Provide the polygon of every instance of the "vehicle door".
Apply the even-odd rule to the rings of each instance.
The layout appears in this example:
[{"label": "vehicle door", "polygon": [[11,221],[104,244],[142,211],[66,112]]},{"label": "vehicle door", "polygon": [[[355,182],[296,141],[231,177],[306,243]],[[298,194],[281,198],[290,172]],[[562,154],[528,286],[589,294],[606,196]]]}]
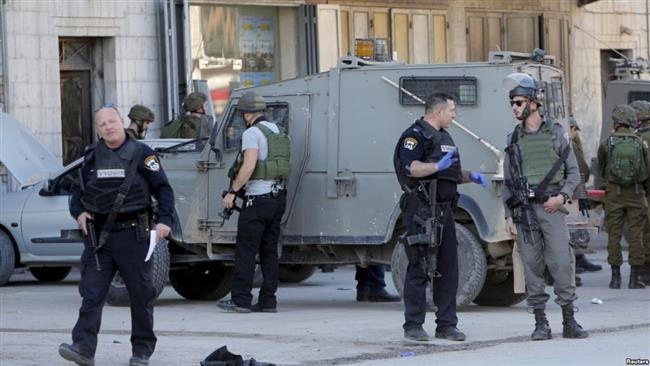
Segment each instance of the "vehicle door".
[{"label": "vehicle door", "polygon": [[[264,96],[267,101],[267,107],[265,114],[268,121],[276,123],[289,134],[291,141],[291,173],[287,185],[287,206],[283,220],[283,224],[291,220],[293,210],[300,195],[300,182],[303,176],[307,155],[307,142],[309,138],[311,101],[311,95],[298,95],[286,96]],[[208,222],[219,223],[223,220],[219,215],[223,210],[223,204],[221,198],[223,191],[228,189],[231,183],[227,173],[241,150],[241,137],[246,127],[243,117],[234,107],[237,103],[238,99],[233,99],[223,116],[221,128],[217,133],[214,144],[220,147],[220,156],[214,156],[218,160],[215,165],[216,169],[211,169],[209,175],[209,183],[210,193],[208,197],[210,209],[207,214]],[[234,241],[236,229],[237,217],[236,213],[222,226],[218,224],[217,229],[223,232],[221,236],[226,243]],[[294,234],[294,229],[291,225],[287,225],[286,233]],[[237,199],[237,205],[241,205],[242,201]]]},{"label": "vehicle door", "polygon": [[43,185],[43,189],[34,189],[32,194],[27,200],[23,210],[21,220],[22,234],[29,252],[37,256],[80,256],[83,249],[83,238],[77,222],[69,213],[69,199],[72,185],[79,181],[79,174],[81,163],[81,158],[71,164],[60,174],[54,178],[39,184]]}]

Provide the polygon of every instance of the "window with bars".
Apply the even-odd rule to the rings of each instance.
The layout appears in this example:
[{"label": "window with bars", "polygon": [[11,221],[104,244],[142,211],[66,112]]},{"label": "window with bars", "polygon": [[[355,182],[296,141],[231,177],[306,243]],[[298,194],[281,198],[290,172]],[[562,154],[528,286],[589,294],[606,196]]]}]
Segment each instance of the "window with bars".
[{"label": "window with bars", "polygon": [[[457,105],[477,105],[477,79],[473,77],[401,77],[400,82],[401,88],[411,93],[424,100],[431,95],[438,92],[446,93],[453,96]],[[400,104],[405,105],[418,105],[422,103],[400,90],[399,97]]]},{"label": "window with bars", "polygon": [[628,103],[635,102],[633,101],[641,100],[650,101],[650,91],[630,91],[628,94]]},{"label": "window with bars", "polygon": [[[241,138],[243,133],[247,127],[241,112],[235,108],[231,108],[231,112],[226,121],[224,136],[224,150],[227,151],[238,150],[241,146]],[[288,133],[289,129],[289,107],[288,103],[280,102],[274,102],[272,103],[267,103],[267,108],[264,113],[264,115],[269,122],[275,123],[282,128]]]}]

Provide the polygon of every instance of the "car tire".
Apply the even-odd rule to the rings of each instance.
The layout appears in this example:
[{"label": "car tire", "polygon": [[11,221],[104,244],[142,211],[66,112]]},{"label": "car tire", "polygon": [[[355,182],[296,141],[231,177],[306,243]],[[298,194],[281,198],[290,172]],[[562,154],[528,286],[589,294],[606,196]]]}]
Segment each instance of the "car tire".
[{"label": "car tire", "polygon": [[[485,280],[487,264],[486,263],[485,253],[480,243],[469,229],[460,224],[456,223],[456,230],[458,242],[459,281],[456,299],[456,303],[457,307],[465,306],[471,303],[480,292]],[[408,261],[403,244],[398,241],[394,248],[391,263],[392,270],[391,273],[394,284],[401,297],[403,297],[403,291]],[[428,309],[433,309],[433,303],[431,285],[427,285],[427,297]]]},{"label": "car tire", "polygon": [[12,241],[8,234],[0,230],[0,286],[4,285],[8,282],[14,271],[15,265],[15,253]]},{"label": "car tire", "polygon": [[234,274],[234,267],[229,267],[218,261],[195,263],[187,267],[170,271],[170,281],[174,289],[183,297],[190,300],[217,300],[226,296],[230,291]]},{"label": "car tire", "polygon": [[312,265],[295,264],[291,265],[280,265],[279,270],[279,281],[286,283],[299,283],[311,277],[316,271],[316,267]]},{"label": "car tire", "polygon": [[[150,260],[152,261],[153,282],[154,290],[154,299],[157,299],[162,292],[169,279],[169,269],[170,257],[167,240],[161,240],[159,244],[157,244]],[[130,302],[128,291],[124,282],[119,273],[120,272],[116,272],[109,289],[106,301],[109,305],[116,306],[128,306]]]},{"label": "car tire", "polygon": [[54,282],[61,281],[67,277],[71,270],[71,267],[67,266],[62,266],[58,267],[30,267],[30,271],[34,277],[38,280],[42,282]]}]

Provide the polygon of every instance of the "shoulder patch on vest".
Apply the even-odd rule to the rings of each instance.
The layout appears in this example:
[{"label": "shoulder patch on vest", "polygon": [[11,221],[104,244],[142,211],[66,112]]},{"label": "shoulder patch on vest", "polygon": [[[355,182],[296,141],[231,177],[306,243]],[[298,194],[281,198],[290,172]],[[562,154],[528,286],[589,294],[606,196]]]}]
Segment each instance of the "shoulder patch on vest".
[{"label": "shoulder patch on vest", "polygon": [[418,143],[417,139],[411,137],[407,137],[409,138],[404,139],[403,146],[405,149],[410,150],[414,150]]},{"label": "shoulder patch on vest", "polygon": [[155,155],[151,155],[146,158],[145,158],[144,162],[145,168],[151,171],[157,172],[160,171],[160,164],[156,156]]}]

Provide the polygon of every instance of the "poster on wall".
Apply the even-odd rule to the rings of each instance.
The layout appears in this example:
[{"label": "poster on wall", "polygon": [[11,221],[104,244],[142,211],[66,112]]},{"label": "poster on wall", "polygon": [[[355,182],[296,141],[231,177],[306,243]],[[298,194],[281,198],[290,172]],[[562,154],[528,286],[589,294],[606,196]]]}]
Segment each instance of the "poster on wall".
[{"label": "poster on wall", "polygon": [[273,61],[275,56],[274,41],[273,19],[271,17],[249,16],[240,16],[238,29],[239,49],[243,63],[240,75],[240,82],[242,86],[254,86],[267,84],[274,81],[274,68]]}]

